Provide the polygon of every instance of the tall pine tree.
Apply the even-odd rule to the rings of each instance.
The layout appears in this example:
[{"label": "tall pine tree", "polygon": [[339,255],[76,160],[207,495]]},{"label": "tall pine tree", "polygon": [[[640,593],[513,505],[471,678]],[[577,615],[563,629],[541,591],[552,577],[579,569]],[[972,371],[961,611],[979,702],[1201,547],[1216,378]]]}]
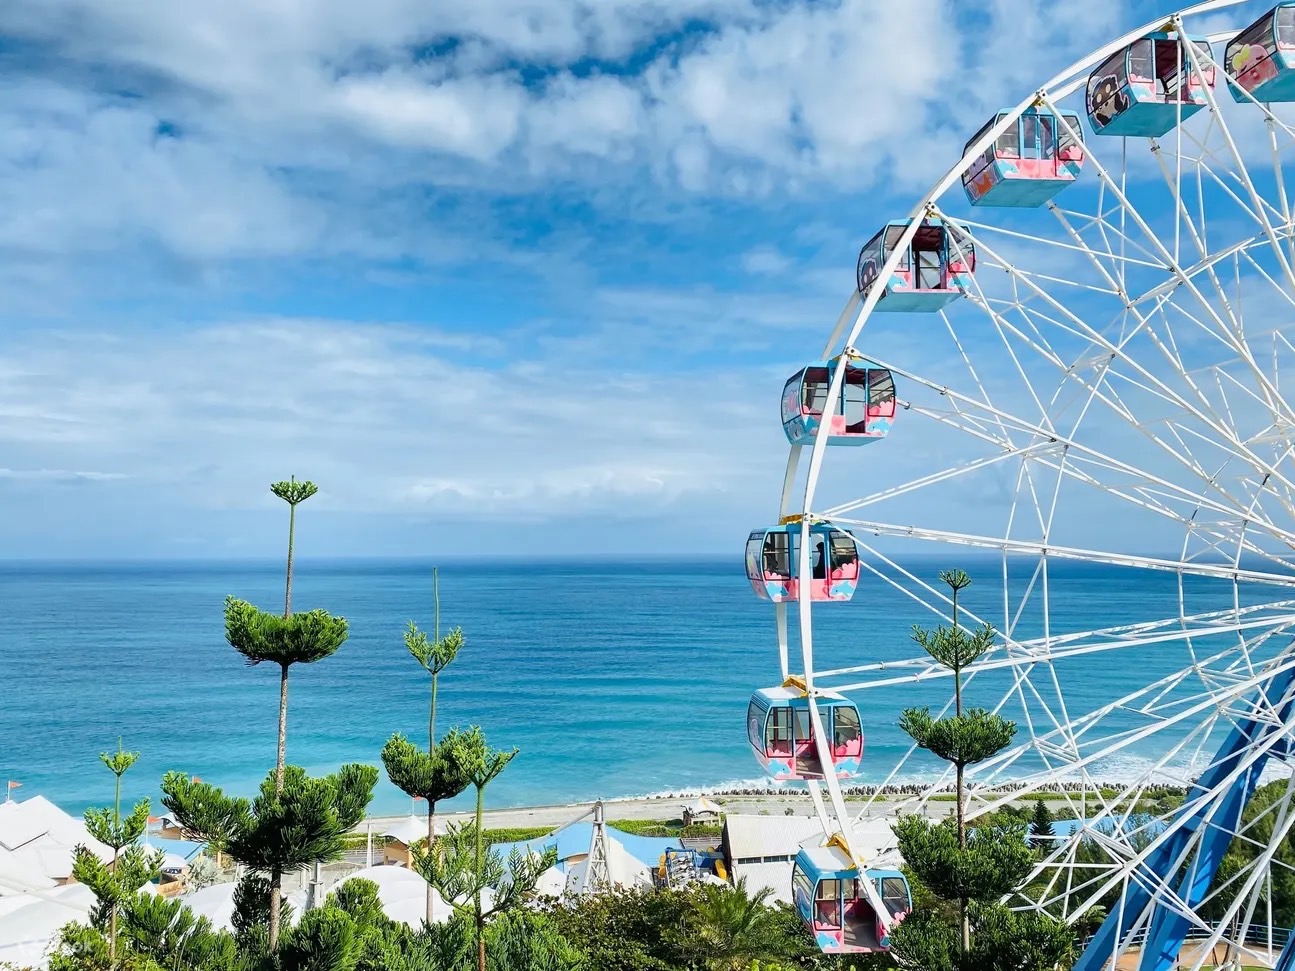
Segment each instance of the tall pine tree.
[{"label": "tall pine tree", "polygon": [[957,807],[955,819],[934,822],[921,815],[903,815],[894,826],[899,848],[908,868],[936,898],[957,904],[958,926],[950,926],[940,908],[919,909],[905,919],[892,933],[891,952],[899,967],[919,971],[1049,971],[1068,961],[1074,943],[1069,929],[1044,915],[1014,913],[997,902],[1027,878],[1034,860],[1023,826],[980,827],[968,834],[965,770],[1008,747],[1015,732],[1015,724],[982,708],[963,709],[962,673],[991,647],[996,633],[988,624],[972,632],[958,625],[958,596],[972,581],[961,569],[939,574],[952,592],[952,625],[929,631],[914,627],[914,639],[933,659],[953,673],[955,715],[936,720],[927,708],[910,708],[901,713],[900,726],[917,744],[955,767]]},{"label": "tall pine tree", "polygon": [[1045,852],[1052,846],[1055,835],[1052,816],[1046,805],[1042,799],[1038,799],[1035,803],[1031,822],[1029,828],[1029,837],[1031,845],[1036,851]]},{"label": "tall pine tree", "polygon": [[344,855],[347,834],[363,820],[379,775],[375,767],[348,763],[333,775],[312,779],[299,767],[288,765],[281,777],[276,771],[267,775],[255,800],[227,796],[220,789],[179,772],[168,772],[162,780],[163,804],[185,828],[207,840],[221,843],[234,860],[267,881],[270,892],[267,920],[270,950],[278,949],[281,911],[278,891],[283,875],[301,871],[313,864],[338,860]]},{"label": "tall pine tree", "polygon": [[146,833],[151,801],[145,799],[138,801],[129,816],[123,817],[121,811],[122,778],[139,758],[139,753],[123,751],[120,738],[116,753],[101,753],[100,760],[116,778],[113,807],[89,809],[84,816],[87,831],[98,841],[113,850],[112,864],[106,864],[84,846],[75,847],[72,877],[95,893],[97,904],[93,919],[95,926],[107,928],[109,964],[114,967],[118,964],[118,921],[123,906],[146,884],[158,876],[161,854],[138,844],[139,839]]},{"label": "tall pine tree", "polygon": [[[280,689],[276,762],[273,777],[273,788],[276,795],[283,794],[285,778],[289,671],[293,665],[315,662],[335,654],[348,637],[348,621],[319,609],[293,615],[291,605],[295,535],[295,513],[298,505],[317,494],[319,488],[311,481],[298,482],[295,478],[271,484],[272,494],[288,503],[290,510],[284,609],[282,615],[262,610],[245,601],[228,596],[225,606],[226,640],[253,666],[264,662],[276,665],[280,668]],[[269,934],[271,950],[278,946],[283,870],[272,869],[267,872],[269,883]]]},{"label": "tall pine tree", "polygon": [[[540,876],[557,862],[556,851],[551,848],[542,855],[522,854],[515,849],[506,861],[484,844],[483,827],[484,792],[486,788],[507,766],[519,750],[492,750],[478,726],[474,726],[465,732],[452,731],[448,736],[455,748],[456,758],[476,791],[475,822],[462,826],[452,826],[437,847],[437,852],[417,854],[415,866],[424,877],[444,898],[469,914],[475,928],[478,971],[487,971],[487,920],[517,908],[532,894]],[[495,891],[492,903],[485,907],[483,893],[489,889]]]},{"label": "tall pine tree", "polygon": [[[431,639],[411,620],[404,637],[406,649],[429,677],[428,749],[424,751],[400,733],[394,734],[383,747],[381,757],[390,781],[409,796],[425,800],[427,805],[427,851],[432,852],[436,844],[435,811],[437,803],[461,794],[471,783],[471,778],[458,759],[457,734],[437,742],[435,728],[439,675],[455,660],[465,641],[461,628],[455,627],[442,638],[440,634],[439,572],[433,569],[434,629]],[[433,886],[429,883],[426,895],[426,920],[430,924],[433,918]]]}]

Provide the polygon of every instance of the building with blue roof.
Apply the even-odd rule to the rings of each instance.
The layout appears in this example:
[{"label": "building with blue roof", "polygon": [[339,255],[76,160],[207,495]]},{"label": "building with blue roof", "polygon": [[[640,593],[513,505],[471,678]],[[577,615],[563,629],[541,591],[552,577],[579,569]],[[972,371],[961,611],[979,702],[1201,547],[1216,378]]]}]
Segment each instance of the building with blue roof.
[{"label": "building with blue roof", "polygon": [[[556,848],[559,867],[564,873],[568,862],[577,862],[588,854],[593,837],[594,823],[578,820],[548,834],[531,840],[496,844],[492,847],[506,858],[515,848],[524,854],[540,854],[550,848]],[[653,871],[657,869],[661,857],[667,848],[678,849],[681,845],[677,838],[645,837],[622,831],[610,826],[604,826],[607,836],[615,840],[636,860]]]}]

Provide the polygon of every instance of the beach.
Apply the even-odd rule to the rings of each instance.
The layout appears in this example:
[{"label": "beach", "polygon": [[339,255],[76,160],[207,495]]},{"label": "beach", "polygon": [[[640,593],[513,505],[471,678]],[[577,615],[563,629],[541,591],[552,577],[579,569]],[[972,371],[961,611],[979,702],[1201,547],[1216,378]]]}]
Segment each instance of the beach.
[{"label": "beach", "polygon": [[[557,828],[589,812],[593,806],[592,802],[571,803],[510,808],[486,809],[483,813],[483,829],[504,829],[550,827]],[[718,804],[724,812],[734,814],[813,815],[813,803],[806,790],[800,789],[777,794],[736,792],[708,794],[707,798]],[[605,820],[678,820],[684,807],[697,797],[679,794],[636,798],[605,799],[603,803]],[[898,787],[901,791],[884,794],[865,808],[868,796],[852,794],[846,796],[847,807],[854,812],[865,811],[866,818],[882,818],[913,809],[910,787]],[[378,834],[383,828],[408,819],[408,814],[370,815],[356,832],[364,832],[370,827]],[[928,816],[941,817],[954,810],[954,803],[948,798],[926,803],[923,810]],[[475,814],[468,812],[437,812],[437,820],[459,824],[473,820]],[[1053,791],[1044,794],[1043,800],[1053,812],[1070,804],[1068,797]],[[1011,802],[1016,805],[1032,805],[1038,796],[1027,794]],[[416,815],[425,817],[426,807],[420,804]]]}]

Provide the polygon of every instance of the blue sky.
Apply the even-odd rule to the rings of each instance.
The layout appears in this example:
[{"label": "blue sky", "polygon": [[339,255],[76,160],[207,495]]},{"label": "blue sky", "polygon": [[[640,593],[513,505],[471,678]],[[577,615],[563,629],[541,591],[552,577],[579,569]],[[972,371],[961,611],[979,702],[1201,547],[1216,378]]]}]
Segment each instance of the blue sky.
[{"label": "blue sky", "polygon": [[877,3],[738,0],[445,0],[225,0],[32,0],[0,6],[0,301],[0,556],[240,556],[278,553],[283,512],[266,485],[292,473],[321,483],[304,540],[317,555],[739,550],[747,529],[774,515],[786,449],[776,417],[782,378],[816,353],[850,289],[856,251],[882,221],[906,211],[990,112],[1109,37],[1152,15],[1153,7],[1096,0]]}]

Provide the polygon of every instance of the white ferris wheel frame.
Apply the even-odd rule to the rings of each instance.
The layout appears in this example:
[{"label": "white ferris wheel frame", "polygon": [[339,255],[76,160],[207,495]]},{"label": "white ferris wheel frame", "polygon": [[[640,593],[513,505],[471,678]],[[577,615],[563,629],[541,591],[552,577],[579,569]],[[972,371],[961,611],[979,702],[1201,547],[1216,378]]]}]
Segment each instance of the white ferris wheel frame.
[{"label": "white ferris wheel frame", "polygon": [[[1235,594],[1240,582],[1295,587],[1291,573],[1242,568],[1241,558],[1249,553],[1274,558],[1247,534],[1246,518],[1259,502],[1258,492],[1247,504],[1219,486],[1212,495],[1193,493],[1165,479],[1151,476],[1065,435],[1000,411],[989,403],[934,384],[901,366],[867,355],[876,364],[943,396],[954,408],[954,418],[905,401],[901,405],[1002,447],[1002,451],[816,514],[814,501],[824,460],[832,415],[836,412],[850,356],[885,289],[874,285],[864,298],[853,289],[824,346],[822,361],[840,355],[832,371],[822,418],[810,450],[802,493],[796,491],[804,445],[790,446],[779,510],[780,521],[801,521],[796,569],[802,591],[810,588],[810,525],[821,520],[850,528],[861,548],[930,597],[930,602],[890,581],[894,587],[944,618],[948,597],[857,537],[859,533],[906,537],[997,551],[1041,556],[1045,625],[1043,637],[1014,639],[1011,627],[998,633],[1011,652],[976,665],[978,670],[1015,669],[1086,654],[1226,632],[1261,643],[1277,631],[1295,625],[1295,597],[1244,608]],[[872,504],[941,479],[950,479],[1001,461],[1021,460],[1027,456],[1056,472],[1100,487],[1155,514],[1187,522],[1174,504],[1240,519],[1239,531],[1200,529],[1196,534],[1231,559],[1226,564],[1188,561],[1192,529],[1187,529],[1180,560],[1122,554],[1011,538],[1011,523],[1004,538],[843,517]],[[1078,634],[1052,635],[1047,626],[1047,557],[1169,571],[1179,577],[1179,616],[1171,620],[1142,622]],[[1238,5],[1245,0],[1207,0],[1139,26],[1074,62],[1013,107],[1001,113],[909,212],[907,224],[877,272],[877,280],[890,279],[925,216],[943,216],[937,201],[954,188],[968,167],[1034,106],[1052,112],[1059,129],[1080,140],[1058,104],[1085,85],[1090,70],[1141,37],[1158,30],[1176,31],[1184,68],[1221,67],[1210,48],[1201,49],[1183,32],[1183,20]],[[1173,279],[1128,302],[1136,320],[1140,306],[1150,305],[1149,316],[1176,286],[1188,288],[1209,308],[1210,304],[1196,289],[1198,276],[1240,248],[1265,245],[1278,256],[1280,274],[1295,294],[1295,235],[1281,165],[1275,161],[1281,211],[1275,211],[1259,194],[1225,123],[1218,121],[1226,146],[1240,166],[1242,188],[1262,232],[1230,249],[1206,254],[1188,218],[1188,231],[1203,260],[1186,266],[1179,259],[1182,223],[1177,212],[1172,253],[1126,197],[1122,182],[1100,163],[1090,140],[1083,140],[1086,163],[1141,232],[1159,248],[1140,265],[1170,268]],[[814,668],[812,606],[808,599],[798,605],[801,664],[819,764],[833,765],[814,683],[817,677],[862,676],[861,682],[831,687],[835,691],[908,684],[950,675],[930,660],[887,661],[817,672]],[[1226,417],[1213,412],[1207,400],[1191,401],[1156,382],[1155,376],[1145,371],[1140,377],[1169,405],[1184,408],[1218,435],[1225,448],[1276,481],[1285,492],[1277,496],[1290,520],[1295,522],[1295,484],[1280,466],[1295,453],[1295,446],[1288,446],[1279,463],[1265,460],[1233,432]],[[1248,696],[1278,671],[1295,668],[1295,656],[1288,654],[1281,668],[1236,670],[1209,700],[1165,714],[1166,723],[1187,725],[1228,716],[1228,706]],[[808,781],[808,788],[825,836],[839,833],[861,873],[868,866],[835,773],[826,771],[822,782]],[[1272,412],[1273,426],[1283,442],[1290,442],[1295,413],[1256,362],[1243,335],[1231,346],[1257,379],[1261,392],[1249,394]],[[1234,606],[1226,611],[1187,612],[1181,583],[1185,574],[1232,581]],[[1029,725],[1030,734],[1041,744],[1067,731],[1082,733],[1132,697],[1156,697],[1171,690],[1172,675],[1070,722],[1063,725],[1054,718],[1052,727]],[[1295,778],[1281,803],[1271,846],[1262,852],[1237,899],[1249,894],[1246,921],[1253,915],[1261,867],[1269,866],[1280,840],[1295,828]],[[1058,304],[1055,308],[1064,325],[1115,357],[1121,346]],[[784,680],[791,674],[787,603],[775,604],[780,669]],[[1151,481],[1149,487],[1129,490],[1103,483],[1092,471],[1133,472]],[[1264,758],[1278,744],[1275,737],[1248,753],[1227,778],[1238,779],[1253,761]],[[1265,113],[1276,159],[1275,124],[1295,138],[1295,130],[1276,119],[1270,109],[1245,92],[1245,99]],[[869,881],[858,882],[885,927],[891,927],[891,917]],[[1151,733],[1145,730],[1115,740],[1109,748],[1083,756],[1090,763]],[[1102,394],[1102,380],[1070,375],[1089,397],[1085,407]],[[1072,249],[1092,253],[1060,212],[1056,213]],[[1100,814],[1118,820],[1124,800],[1100,798]],[[1093,882],[1089,900],[1093,902],[1121,878],[1118,873],[1103,882]],[[1014,797],[1009,793],[983,802],[976,814],[1000,808]],[[957,222],[969,228],[993,229],[1007,236],[1022,235],[959,216]],[[1205,85],[1204,94],[1210,114],[1219,117],[1215,91]],[[1168,838],[1165,834],[1151,839],[1138,858],[1143,860]],[[1156,893],[1173,910],[1173,892],[1167,881]],[[1211,44],[1233,38],[1236,29],[1206,37]],[[1278,537],[1295,548],[1295,530],[1282,530]],[[1137,428],[1165,450],[1166,446],[1150,428]],[[1057,503],[1054,495],[1047,523],[1041,523],[1046,538]],[[1217,70],[1220,88],[1233,84],[1224,70]],[[861,558],[862,567],[880,579],[889,579]],[[1226,935],[1221,924],[1208,942],[1211,946]],[[1163,156],[1156,156],[1167,181],[1173,181]],[[1067,848],[1061,844],[1044,862],[1053,863]],[[1180,177],[1183,162],[1180,124],[1177,163]],[[992,252],[979,236],[975,238],[978,252]],[[1021,432],[1027,443],[1013,442],[1010,432]],[[1282,220],[1280,232],[1269,217],[1270,210]],[[1035,293],[1055,304],[1049,293],[1035,286]],[[1118,284],[1101,265],[1097,266],[1113,287]],[[1067,891],[1073,890],[1072,871],[1066,871]],[[1122,821],[1128,825],[1132,805],[1123,810]],[[981,309],[995,314],[981,294]],[[1283,335],[1276,335],[1294,352],[1295,346]],[[1004,563],[1004,609],[1008,609]],[[1274,535],[1274,525],[1268,522],[1266,536]],[[1020,498],[1012,499],[1012,518]]]}]

